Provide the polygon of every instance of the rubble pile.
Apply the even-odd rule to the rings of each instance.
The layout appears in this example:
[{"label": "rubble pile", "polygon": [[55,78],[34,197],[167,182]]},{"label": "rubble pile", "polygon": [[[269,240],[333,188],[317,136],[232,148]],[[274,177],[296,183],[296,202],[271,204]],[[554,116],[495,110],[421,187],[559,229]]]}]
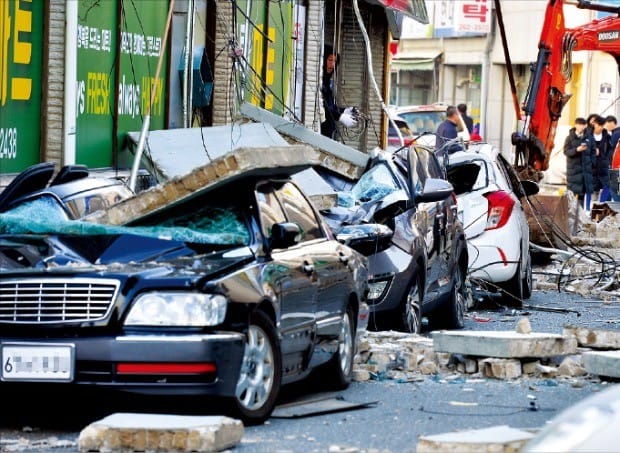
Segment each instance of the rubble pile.
[{"label": "rubble pile", "polygon": [[[554,379],[569,380],[574,387],[583,386],[584,379],[599,380],[600,371],[589,370],[585,363],[597,351],[613,351],[614,355],[620,353],[620,332],[588,329],[567,326],[562,335],[532,333],[528,318],[522,318],[517,325],[516,332],[505,332],[441,331],[433,332],[435,339],[413,334],[392,331],[366,332],[360,343],[359,351],[355,359],[354,380],[361,381],[390,379],[400,383],[420,381],[432,375],[466,376],[470,378],[491,378],[507,380],[519,378]],[[608,369],[597,366],[597,370],[613,370],[602,373],[604,377],[615,377],[614,368],[620,373],[620,355],[617,362],[606,357]],[[469,348],[473,351],[498,351],[488,355],[464,353]],[[437,340],[441,337],[454,337],[452,341]],[[469,336],[476,342],[467,342]],[[595,358],[600,364],[600,356]]]},{"label": "rubble pile", "polygon": [[575,293],[588,297],[597,297],[607,300],[620,296],[620,284],[619,280],[620,270],[617,265],[620,255],[620,203],[593,204],[590,215],[582,209],[577,209],[575,197],[569,197],[569,212],[574,213],[570,217],[573,222],[570,229],[574,233],[564,239],[564,249],[556,249],[535,245],[533,246],[550,254],[550,263],[536,268],[533,289],[540,290],[557,290]]}]

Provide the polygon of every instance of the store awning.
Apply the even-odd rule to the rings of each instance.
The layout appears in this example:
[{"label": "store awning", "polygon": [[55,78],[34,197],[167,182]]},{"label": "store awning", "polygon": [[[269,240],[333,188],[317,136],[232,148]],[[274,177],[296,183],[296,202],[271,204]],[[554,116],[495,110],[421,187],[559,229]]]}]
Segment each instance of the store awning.
[{"label": "store awning", "polygon": [[426,70],[433,70],[435,67],[436,61],[442,54],[442,50],[429,50],[427,51],[420,51],[403,53],[394,58],[390,63],[391,69],[400,70],[417,70],[421,71]]},{"label": "store awning", "polygon": [[425,0],[366,0],[370,3],[379,4],[386,8],[406,15],[423,24],[428,24],[429,22],[428,13],[426,7]]}]

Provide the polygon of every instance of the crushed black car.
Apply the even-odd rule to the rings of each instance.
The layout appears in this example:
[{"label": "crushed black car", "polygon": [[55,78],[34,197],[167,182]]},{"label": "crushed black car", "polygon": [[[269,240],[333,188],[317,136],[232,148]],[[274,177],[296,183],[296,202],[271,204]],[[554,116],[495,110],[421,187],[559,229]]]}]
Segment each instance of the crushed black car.
[{"label": "crushed black car", "polygon": [[398,330],[420,333],[422,317],[427,317],[432,328],[462,328],[467,307],[465,286],[468,259],[467,246],[462,224],[457,215],[456,199],[452,185],[447,181],[445,172],[430,149],[420,146],[413,146],[394,152],[380,152],[371,160],[367,169],[351,190],[340,192],[338,206],[321,211],[338,239],[359,251],[369,258],[369,304],[371,316],[369,328]]},{"label": "crushed black car", "polygon": [[46,198],[49,203],[54,203],[66,211],[67,215],[73,219],[81,218],[133,196],[134,192],[128,188],[122,180],[98,175],[92,175],[86,166],[78,164],[64,165],[54,176],[55,164],[51,162],[44,162],[30,166],[17,175],[0,194],[0,213],[7,211],[17,206],[21,203],[38,198]]},{"label": "crushed black car", "polygon": [[[289,177],[290,168],[269,168],[259,173],[249,171],[226,181],[219,173],[215,183],[202,190],[192,190],[162,206],[128,217],[120,224],[71,219],[59,205],[39,196],[0,214],[0,390],[38,386],[103,388],[149,395],[225,396],[233,413],[247,423],[261,423],[271,414],[281,385],[305,378],[311,371],[321,369],[323,380],[340,389],[351,381],[353,361],[359,333],[367,327],[367,258],[335,239],[317,211]],[[113,206],[118,212],[136,212],[153,200],[151,189]],[[185,181],[173,181],[158,192],[167,195],[204,177],[200,170]]]}]

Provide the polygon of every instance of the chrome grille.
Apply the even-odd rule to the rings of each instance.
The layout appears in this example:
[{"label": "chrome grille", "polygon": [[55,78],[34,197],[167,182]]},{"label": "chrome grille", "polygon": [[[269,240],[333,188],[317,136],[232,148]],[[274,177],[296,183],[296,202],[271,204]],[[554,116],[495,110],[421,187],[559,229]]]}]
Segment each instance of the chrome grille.
[{"label": "chrome grille", "polygon": [[119,282],[115,280],[99,279],[87,279],[73,278],[69,280],[46,279],[0,280],[0,322],[5,323],[31,323],[30,324],[91,321],[104,319],[111,308],[119,287]]}]

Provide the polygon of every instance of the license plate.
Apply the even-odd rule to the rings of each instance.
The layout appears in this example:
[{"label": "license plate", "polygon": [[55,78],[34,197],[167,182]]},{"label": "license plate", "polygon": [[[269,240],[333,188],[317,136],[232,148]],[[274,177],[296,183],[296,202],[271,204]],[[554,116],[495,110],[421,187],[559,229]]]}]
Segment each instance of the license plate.
[{"label": "license plate", "polygon": [[53,344],[49,345],[33,344],[3,344],[1,347],[2,367],[0,371],[0,378],[4,381],[33,381],[68,382],[73,380],[74,360],[74,345],[68,344]]}]

